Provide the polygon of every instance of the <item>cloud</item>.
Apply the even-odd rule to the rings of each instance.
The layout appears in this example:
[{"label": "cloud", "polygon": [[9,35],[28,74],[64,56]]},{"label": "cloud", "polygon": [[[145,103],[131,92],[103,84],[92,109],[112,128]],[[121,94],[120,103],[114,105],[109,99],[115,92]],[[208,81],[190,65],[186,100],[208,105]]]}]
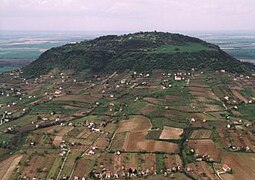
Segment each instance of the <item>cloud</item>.
[{"label": "cloud", "polygon": [[0,29],[35,29],[39,30],[45,27],[49,23],[48,28],[57,30],[61,29],[80,30],[144,30],[150,29],[167,30],[219,30],[242,29],[255,29],[255,23],[253,23],[255,16],[255,1],[253,0],[175,0],[89,0],[1,0],[0,9]]}]

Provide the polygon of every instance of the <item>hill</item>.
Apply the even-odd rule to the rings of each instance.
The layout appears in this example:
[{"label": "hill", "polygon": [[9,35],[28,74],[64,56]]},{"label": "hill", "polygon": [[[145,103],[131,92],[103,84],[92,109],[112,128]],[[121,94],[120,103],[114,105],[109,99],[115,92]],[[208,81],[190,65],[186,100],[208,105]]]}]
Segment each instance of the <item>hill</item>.
[{"label": "hill", "polygon": [[58,69],[63,71],[68,70],[75,72],[83,72],[91,74],[96,73],[106,73],[116,71],[123,71],[127,69],[138,71],[149,71],[153,69],[180,70],[188,70],[192,68],[200,69],[205,68],[213,70],[225,69],[225,70],[236,73],[243,73],[249,71],[250,67],[232,57],[220,49],[218,46],[208,43],[197,38],[177,34],[158,32],[141,32],[137,33],[118,36],[114,35],[103,36],[95,39],[74,44],[69,44],[48,50],[44,53],[35,61],[23,69],[25,77],[35,77],[47,73],[51,70]]}]

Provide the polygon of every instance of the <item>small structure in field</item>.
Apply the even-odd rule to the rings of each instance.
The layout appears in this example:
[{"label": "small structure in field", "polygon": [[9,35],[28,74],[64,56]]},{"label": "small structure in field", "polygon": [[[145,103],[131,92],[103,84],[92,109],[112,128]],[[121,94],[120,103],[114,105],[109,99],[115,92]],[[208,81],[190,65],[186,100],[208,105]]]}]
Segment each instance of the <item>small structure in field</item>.
[{"label": "small structure in field", "polygon": [[222,168],[224,172],[226,172],[227,173],[232,171],[232,170],[227,164],[223,164]]},{"label": "small structure in field", "polygon": [[180,76],[175,75],[174,80],[178,81],[182,80],[182,77]]},{"label": "small structure in field", "polygon": [[121,84],[126,84],[126,79],[122,79],[121,82]]},{"label": "small structure in field", "polygon": [[55,95],[59,95],[63,92],[60,90],[56,90],[55,93]]}]

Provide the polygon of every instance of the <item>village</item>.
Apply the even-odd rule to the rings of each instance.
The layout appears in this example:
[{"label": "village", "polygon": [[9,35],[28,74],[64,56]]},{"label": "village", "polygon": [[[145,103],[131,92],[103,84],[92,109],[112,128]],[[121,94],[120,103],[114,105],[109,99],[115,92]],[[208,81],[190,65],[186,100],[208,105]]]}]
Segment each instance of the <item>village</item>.
[{"label": "village", "polygon": [[157,70],[150,72],[140,72],[128,71],[106,75],[96,75],[85,79],[68,72],[54,70],[48,74],[29,80],[21,78],[23,71],[14,71],[10,73],[0,75],[0,146],[0,153],[3,158],[0,162],[2,169],[0,178],[15,179],[121,179],[129,178],[180,179],[252,179],[255,175],[252,165],[255,158],[255,129],[254,125],[255,85],[255,75],[238,75],[229,73],[224,70],[214,71],[190,69],[190,71],[168,72]]}]

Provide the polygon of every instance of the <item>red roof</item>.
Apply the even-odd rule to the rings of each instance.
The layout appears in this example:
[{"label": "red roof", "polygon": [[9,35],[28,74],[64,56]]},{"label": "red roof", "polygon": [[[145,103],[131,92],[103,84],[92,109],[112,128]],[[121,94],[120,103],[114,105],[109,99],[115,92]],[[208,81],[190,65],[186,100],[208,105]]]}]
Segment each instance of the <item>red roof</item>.
[{"label": "red roof", "polygon": [[224,169],[230,169],[230,167],[226,164],[225,164],[221,167]]}]

